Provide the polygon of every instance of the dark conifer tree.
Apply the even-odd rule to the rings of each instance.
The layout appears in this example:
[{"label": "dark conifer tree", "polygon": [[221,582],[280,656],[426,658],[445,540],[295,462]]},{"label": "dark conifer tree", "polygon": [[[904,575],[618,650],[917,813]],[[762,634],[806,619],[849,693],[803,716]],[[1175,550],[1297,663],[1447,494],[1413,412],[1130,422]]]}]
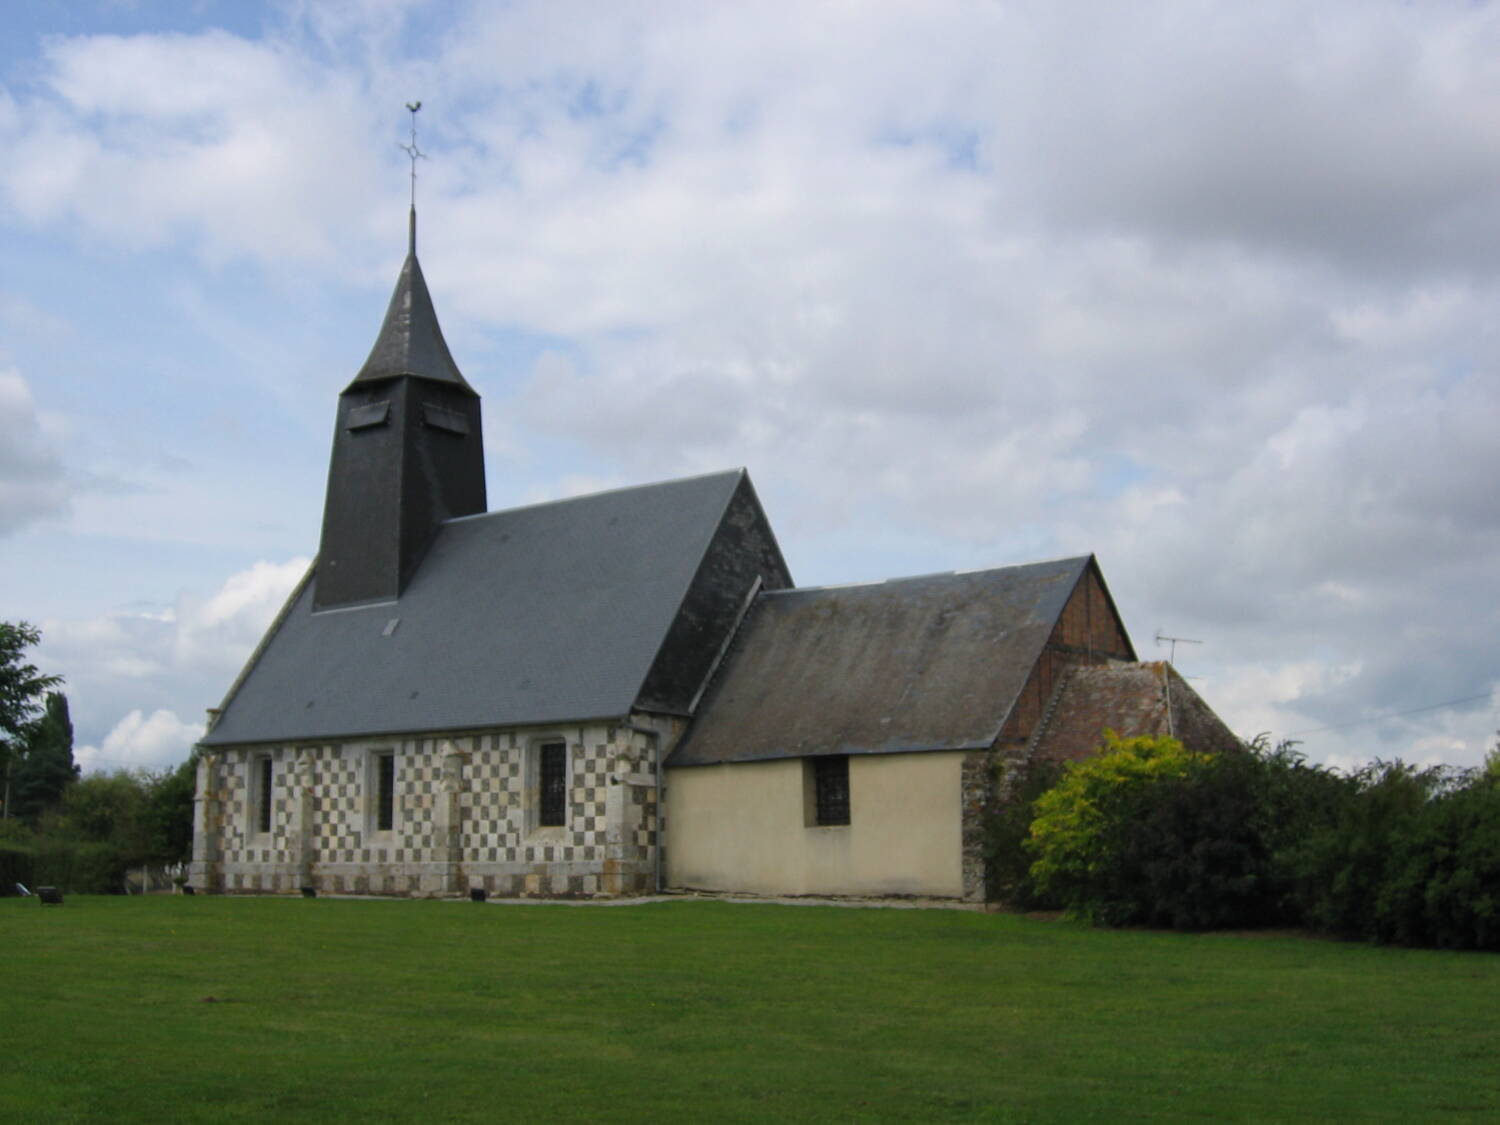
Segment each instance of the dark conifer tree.
[{"label": "dark conifer tree", "polygon": [[12,783],[12,797],[15,815],[33,824],[46,810],[59,804],[66,789],[78,777],[79,771],[73,760],[73,730],[66,696],[60,692],[48,692],[42,717],[33,724],[23,752],[15,764]]},{"label": "dark conifer tree", "polygon": [[25,661],[25,650],[40,641],[40,631],[23,621],[14,623],[0,621],[0,816],[10,817],[12,774],[31,734],[32,727],[44,695],[61,682],[60,676],[41,674],[35,666]]}]

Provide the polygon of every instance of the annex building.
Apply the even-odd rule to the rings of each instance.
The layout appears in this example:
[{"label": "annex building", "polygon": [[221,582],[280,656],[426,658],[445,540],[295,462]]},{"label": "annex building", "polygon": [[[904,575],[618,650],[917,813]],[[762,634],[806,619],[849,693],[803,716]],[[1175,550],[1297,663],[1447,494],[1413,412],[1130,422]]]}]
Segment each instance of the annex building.
[{"label": "annex building", "polygon": [[935,896],[974,900],[983,897],[983,820],[1008,764],[1036,755],[1065,760],[1091,753],[1106,726],[1125,734],[1174,732],[1202,750],[1239,743],[1168,664],[1140,664],[1093,557],[839,587],[796,588],[747,472],[741,469],[494,512],[487,511],[479,397],[451,359],[416,255],[414,213],[410,248],[371,355],[339,398],[319,553],[211,719],[198,769],[192,884],[208,892],[427,895],[571,896],[634,895],[675,888],[778,894]]}]

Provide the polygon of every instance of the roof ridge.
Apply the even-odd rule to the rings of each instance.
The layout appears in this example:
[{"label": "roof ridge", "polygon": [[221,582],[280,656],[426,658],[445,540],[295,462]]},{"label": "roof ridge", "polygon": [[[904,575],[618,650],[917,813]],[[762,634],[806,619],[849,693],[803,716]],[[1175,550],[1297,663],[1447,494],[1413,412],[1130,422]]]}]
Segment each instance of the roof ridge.
[{"label": "roof ridge", "polygon": [[647,490],[711,479],[717,477],[743,476],[747,471],[743,467],[699,474],[691,476],[631,485],[625,485],[546,500],[541,500],[469,515],[452,517],[443,521],[444,525],[466,521],[472,521],[517,512],[556,506],[630,492]]},{"label": "roof ridge", "polygon": [[767,596],[847,589],[869,586],[875,586],[927,579],[988,574],[1068,563],[1083,563],[1093,556],[1081,555],[999,566],[928,572],[859,581],[808,586],[799,586],[783,589],[764,591]]}]

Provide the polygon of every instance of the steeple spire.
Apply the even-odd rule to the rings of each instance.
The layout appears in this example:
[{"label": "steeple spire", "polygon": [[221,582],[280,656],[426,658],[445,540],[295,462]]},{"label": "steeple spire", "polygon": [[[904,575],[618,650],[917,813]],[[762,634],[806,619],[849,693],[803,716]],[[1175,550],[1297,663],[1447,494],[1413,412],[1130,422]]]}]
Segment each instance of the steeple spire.
[{"label": "steeple spire", "polygon": [[[443,521],[484,512],[487,507],[479,396],[462,376],[447,347],[416,253],[416,218],[414,201],[409,213],[407,254],[374,346],[359,373],[340,395],[315,583],[315,610],[397,599],[415,574]],[[410,154],[415,188],[415,129]],[[407,106],[415,118],[419,103]]]},{"label": "steeple spire", "polygon": [[427,157],[418,147],[415,122],[422,103],[418,101],[406,105],[411,115],[410,142],[397,144],[408,154],[411,164],[411,197],[408,226],[408,253],[379,334],[368,358],[351,385],[408,375],[457,386],[472,394],[448,351],[416,254],[417,219],[415,205],[416,161]]},{"label": "steeple spire", "polygon": [[369,355],[350,387],[402,376],[412,376],[439,383],[451,384],[469,394],[475,393],[462,376],[448,349],[415,250],[415,210],[410,213],[409,241],[412,245],[397,281],[380,331]]}]

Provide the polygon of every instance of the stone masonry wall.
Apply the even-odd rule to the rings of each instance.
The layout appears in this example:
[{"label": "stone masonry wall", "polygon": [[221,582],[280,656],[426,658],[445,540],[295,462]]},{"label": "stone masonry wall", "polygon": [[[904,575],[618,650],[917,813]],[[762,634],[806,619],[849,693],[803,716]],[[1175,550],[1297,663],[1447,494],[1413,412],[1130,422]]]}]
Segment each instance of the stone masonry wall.
[{"label": "stone masonry wall", "polygon": [[996,756],[994,751],[977,751],[965,755],[961,767],[961,795],[962,821],[961,834],[963,899],[967,902],[983,902],[986,897],[985,839],[987,818],[996,796],[995,789]]},{"label": "stone masonry wall", "polygon": [[[656,889],[657,841],[656,755],[672,749],[638,723],[594,724],[396,739],[364,739],[316,745],[240,747],[205,755],[199,770],[192,882],[205,890],[232,893],[294,893],[305,885],[326,893],[414,896],[460,895],[480,886],[495,896],[591,897],[648,893]],[[538,826],[537,747],[558,740],[568,747],[568,807],[564,826]],[[376,756],[394,755],[394,824],[389,831],[377,830]],[[260,758],[272,761],[271,830],[258,831]]]}]

